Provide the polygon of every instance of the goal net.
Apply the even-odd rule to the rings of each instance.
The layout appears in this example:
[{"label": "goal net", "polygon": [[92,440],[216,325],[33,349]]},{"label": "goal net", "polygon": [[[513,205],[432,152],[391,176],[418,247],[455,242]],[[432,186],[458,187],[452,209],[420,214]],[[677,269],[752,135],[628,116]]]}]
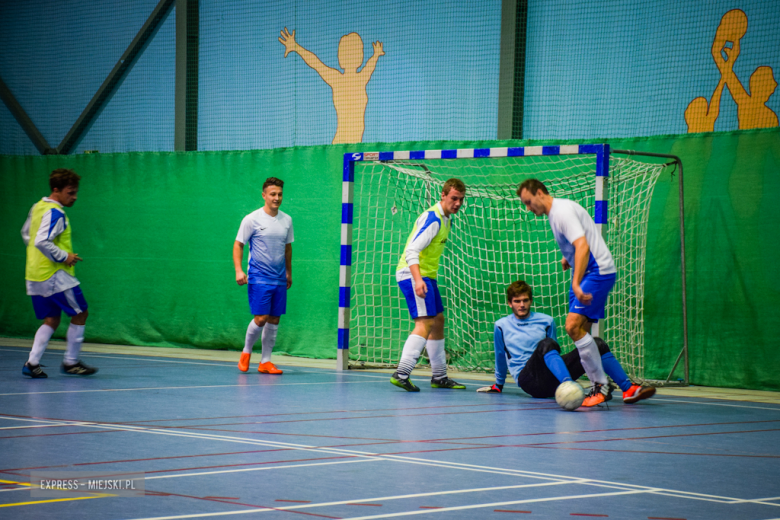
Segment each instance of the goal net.
[{"label": "goal net", "polygon": [[[592,154],[575,154],[453,159],[366,160],[355,162],[353,193],[351,289],[349,293],[348,331],[349,363],[354,367],[391,367],[399,361],[404,342],[413,326],[404,298],[396,284],[395,270],[416,217],[440,200],[442,186],[448,178],[459,177],[468,187],[464,204],[454,217],[450,237],[440,264],[438,282],[445,308],[445,340],[448,365],[458,370],[488,372],[494,369],[493,330],[495,321],[511,312],[506,302],[506,288],[513,280],[526,280],[534,290],[534,310],[554,316],[563,353],[575,348],[564,330],[571,271],[562,271],[561,255],[546,218],[534,216],[522,206],[516,194],[518,184],[529,177],[544,181],[552,196],[574,200],[594,215],[596,196],[596,156]],[[618,269],[617,281],[609,300],[600,332],[632,379],[643,380],[644,358],[643,310],[647,224],[653,189],[664,166],[612,155],[609,159],[608,187],[605,192],[608,203],[608,224],[603,232]],[[425,354],[419,362],[428,363]]]}]

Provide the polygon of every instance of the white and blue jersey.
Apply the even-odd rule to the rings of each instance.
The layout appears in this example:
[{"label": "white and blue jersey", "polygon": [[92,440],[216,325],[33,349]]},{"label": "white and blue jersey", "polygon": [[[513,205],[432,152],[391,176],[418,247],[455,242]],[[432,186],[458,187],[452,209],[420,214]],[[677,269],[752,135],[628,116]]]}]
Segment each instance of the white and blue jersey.
[{"label": "white and blue jersey", "polygon": [[246,216],[242,221],[236,240],[243,244],[249,244],[249,264],[247,276],[249,284],[286,285],[286,274],[285,251],[287,244],[291,244],[294,240],[292,219],[288,214],[279,211],[275,217],[269,215],[261,208]]},{"label": "white and blue jersey", "polygon": [[555,239],[564,257],[573,268],[575,264],[575,248],[573,244],[576,240],[584,236],[590,249],[590,255],[585,274],[607,275],[616,273],[616,268],[611,254],[594,221],[585,209],[576,202],[564,199],[554,198],[548,216],[549,222]]},{"label": "white and blue jersey", "polygon": [[500,319],[495,323],[494,332],[495,367],[496,383],[500,385],[505,384],[507,369],[516,380],[536,348],[537,344],[545,338],[549,338],[557,342],[556,327],[552,317],[542,313],[531,312],[526,319],[518,319],[512,314]]}]

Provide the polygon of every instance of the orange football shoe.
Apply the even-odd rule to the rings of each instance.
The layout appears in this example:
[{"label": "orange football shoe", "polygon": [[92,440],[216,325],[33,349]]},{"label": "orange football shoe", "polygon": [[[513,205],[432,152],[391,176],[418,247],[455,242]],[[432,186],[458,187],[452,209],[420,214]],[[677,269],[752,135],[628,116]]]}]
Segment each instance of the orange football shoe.
[{"label": "orange football shoe", "polygon": [[631,404],[635,403],[640,400],[647,399],[653,396],[656,392],[655,387],[647,386],[642,386],[634,384],[627,391],[623,392],[623,402]]},{"label": "orange football shoe", "polygon": [[249,368],[251,353],[242,352],[238,364],[238,369],[243,372],[247,372]]},{"label": "orange football shoe", "polygon": [[269,361],[270,362],[260,363],[258,366],[258,373],[277,374],[281,374],[284,372],[277,368],[273,363]]},{"label": "orange football shoe", "polygon": [[612,389],[608,383],[603,385],[598,383],[595,383],[588,395],[584,400],[582,404],[583,407],[591,407],[600,405],[612,399]]}]

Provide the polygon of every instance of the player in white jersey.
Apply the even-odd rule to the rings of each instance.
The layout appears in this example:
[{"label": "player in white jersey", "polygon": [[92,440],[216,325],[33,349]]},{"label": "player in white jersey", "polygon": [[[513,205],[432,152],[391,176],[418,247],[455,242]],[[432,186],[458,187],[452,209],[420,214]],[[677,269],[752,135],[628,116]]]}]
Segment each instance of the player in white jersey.
[{"label": "player in white jersey", "polygon": [[[282,374],[282,370],[278,369],[271,361],[272,352],[275,344],[280,318],[286,312],[287,290],[292,286],[292,243],[294,239],[292,220],[290,216],[279,210],[283,196],[283,181],[271,176],[263,183],[262,196],[265,205],[243,219],[233,247],[233,258],[238,286],[248,284],[248,291],[250,311],[254,316],[247,329],[244,348],[237,367],[243,372],[248,372],[252,350],[258,338],[262,336],[262,353],[257,372],[271,374]],[[249,243],[248,275],[242,269],[244,244]]]},{"label": "player in white jersey", "polygon": [[447,377],[446,355],[444,341],[444,324],[443,305],[437,284],[438,266],[452,225],[451,215],[458,212],[465,198],[465,185],[461,180],[453,178],[444,183],[440,201],[419,216],[409,236],[397,267],[396,277],[399,287],[404,294],[411,317],[414,321],[414,329],[405,342],[397,370],[391,377],[391,383],[411,392],[416,392],[420,389],[413,384],[409,377],[422,352],[426,347],[431,364],[432,374],[431,384],[432,388],[465,389],[462,385]]},{"label": "player in white jersey", "polygon": [[[552,316],[532,311],[533,289],[523,281],[515,281],[507,288],[506,297],[512,313],[496,322],[494,329],[495,367],[496,384],[481,388],[477,392],[502,393],[507,371],[511,373],[520,388],[533,397],[540,398],[554,397],[558,385],[566,381],[576,380],[586,372],[581,362],[580,351],[576,349],[564,355],[560,355],[560,347],[557,341],[556,326]],[[623,392],[623,402],[631,404],[653,396],[656,389],[633,384],[605,342],[599,338],[594,337],[604,369]],[[584,406],[595,406],[593,401]]]},{"label": "player in white jersey", "polygon": [[84,330],[88,314],[86,301],[79,286],[80,282],[75,276],[75,264],[83,260],[73,251],[69,221],[64,211],[65,207],[72,207],[77,199],[80,177],[72,170],[61,168],[53,171],[49,178],[51,194],[32,206],[21,232],[27,250],[25,275],[27,294],[31,297],[36,317],[44,322],[36,333],[30,355],[22,370],[23,375],[33,378],[47,378],[47,374],[41,368],[40,362],[51,337],[59,325],[63,311],[72,318],[67,333],[67,347],[61,368],[62,373],[82,376],[94,374],[98,370],[79,361],[79,355],[84,338]]},{"label": "player in white jersey", "polygon": [[593,386],[585,401],[584,406],[592,406],[611,399],[611,391],[602,364],[597,345],[590,333],[592,324],[605,317],[604,311],[608,296],[615,282],[616,270],[611,253],[588,212],[574,201],[552,197],[544,184],[536,179],[528,179],[518,186],[517,193],[526,208],[537,216],[547,215],[554,236],[563,256],[561,263],[564,271],[573,268],[569,298],[570,305],[565,325],[566,331],[577,347],[582,364]]}]

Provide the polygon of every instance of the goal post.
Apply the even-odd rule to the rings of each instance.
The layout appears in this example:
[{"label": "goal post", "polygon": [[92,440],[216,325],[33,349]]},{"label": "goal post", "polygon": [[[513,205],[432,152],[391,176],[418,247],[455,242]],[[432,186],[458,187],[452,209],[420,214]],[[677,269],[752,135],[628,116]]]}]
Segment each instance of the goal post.
[{"label": "goal post", "polygon": [[[646,241],[651,197],[658,177],[672,162],[661,163],[637,160],[637,152],[614,151],[606,144],[569,145],[350,153],[344,154],[342,187],[337,369],[393,367],[399,361],[403,343],[411,328],[411,319],[395,279],[396,266],[416,217],[439,200],[443,183],[452,176],[462,179],[468,188],[465,203],[453,220],[453,227],[439,270],[439,285],[445,305],[445,337],[448,366],[457,370],[486,372],[494,370],[493,323],[509,312],[504,298],[507,284],[522,278],[534,288],[534,310],[554,316],[564,352],[574,349],[563,328],[568,307],[568,292],[571,273],[561,271],[560,252],[545,218],[538,218],[523,208],[515,192],[520,181],[536,177],[546,184],[552,195],[577,201],[592,215],[614,256],[619,275],[606,309],[607,317],[593,333],[603,336],[632,379],[644,382],[644,294]],[[673,368],[666,382],[672,382]]]}]

